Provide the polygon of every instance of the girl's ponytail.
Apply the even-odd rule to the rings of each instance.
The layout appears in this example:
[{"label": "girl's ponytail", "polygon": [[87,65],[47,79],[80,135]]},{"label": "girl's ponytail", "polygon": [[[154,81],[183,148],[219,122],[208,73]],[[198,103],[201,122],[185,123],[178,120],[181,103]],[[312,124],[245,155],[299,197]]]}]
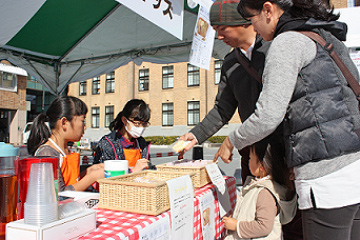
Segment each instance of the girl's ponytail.
[{"label": "girl's ponytail", "polygon": [[29,154],[34,155],[34,154],[36,150],[41,144],[45,143],[50,136],[51,136],[51,132],[50,129],[46,123],[48,121],[47,118],[46,113],[42,112],[34,119],[32,127],[28,141],[27,140],[28,144],[27,146]]}]

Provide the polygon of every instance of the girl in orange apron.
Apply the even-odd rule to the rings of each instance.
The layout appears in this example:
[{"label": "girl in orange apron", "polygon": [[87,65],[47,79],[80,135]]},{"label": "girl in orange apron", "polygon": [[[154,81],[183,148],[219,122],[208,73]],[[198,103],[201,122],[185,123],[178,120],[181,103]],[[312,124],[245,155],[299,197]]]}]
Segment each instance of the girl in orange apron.
[{"label": "girl in orange apron", "polygon": [[[79,179],[80,163],[80,157],[79,153],[70,153],[67,147],[68,142],[73,142],[80,141],[85,129],[85,118],[87,111],[87,107],[83,101],[75,97],[69,96],[58,96],[50,105],[46,112],[40,113],[34,120],[33,125],[28,142],[28,150],[30,154],[38,156],[55,156],[60,158],[59,159],[61,174],[65,182],[60,185],[59,181],[59,191],[68,190],[84,191],[94,182],[104,177],[104,169],[103,164],[97,164],[87,168],[85,176],[81,179]],[[49,155],[49,151],[53,153]]]}]

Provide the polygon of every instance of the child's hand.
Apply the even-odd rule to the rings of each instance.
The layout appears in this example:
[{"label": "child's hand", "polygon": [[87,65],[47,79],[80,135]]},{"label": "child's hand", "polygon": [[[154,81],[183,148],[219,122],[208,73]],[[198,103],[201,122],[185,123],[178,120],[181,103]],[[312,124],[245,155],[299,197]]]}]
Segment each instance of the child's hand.
[{"label": "child's hand", "polygon": [[144,169],[149,167],[148,164],[149,162],[150,161],[144,158],[143,159],[139,159],[136,163],[133,169],[133,172],[138,172],[143,170]]},{"label": "child's hand", "polygon": [[104,163],[99,163],[101,164],[95,164],[91,166],[86,169],[86,176],[88,176],[94,182],[102,178],[104,178]]},{"label": "child's hand", "polygon": [[233,218],[231,218],[231,216],[229,217],[223,217],[223,219],[222,219],[225,229],[235,231],[237,226],[237,220]]}]

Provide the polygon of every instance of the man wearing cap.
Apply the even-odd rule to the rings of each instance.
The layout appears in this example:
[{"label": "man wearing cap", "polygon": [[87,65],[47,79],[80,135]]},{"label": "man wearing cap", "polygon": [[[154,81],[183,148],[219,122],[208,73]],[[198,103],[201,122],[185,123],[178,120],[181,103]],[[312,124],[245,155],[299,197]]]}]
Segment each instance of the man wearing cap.
[{"label": "man wearing cap", "polygon": [[[255,110],[255,106],[261,90],[261,84],[251,76],[243,66],[239,63],[234,49],[225,57],[221,71],[221,75],[214,107],[209,112],[202,121],[195,126],[190,132],[183,135],[179,139],[191,141],[183,151],[188,151],[196,144],[201,144],[218,131],[232,118],[237,107],[241,121],[245,121]],[[265,54],[269,46],[265,41],[258,37],[250,21],[245,20],[237,11],[236,8],[240,0],[216,0],[213,4],[210,10],[210,21],[213,28],[217,31],[218,39],[230,46],[241,50],[241,54],[251,61],[250,64],[258,72],[260,80],[265,58]],[[241,159],[241,175],[243,183],[247,176],[251,175],[248,165],[249,155],[249,150],[246,148],[240,151]]]},{"label": "man wearing cap", "polygon": [[[237,6],[240,0],[215,0],[210,10],[210,21],[212,26],[217,32],[218,38],[228,45],[234,48],[224,59],[223,65],[221,69],[221,75],[214,107],[209,112],[202,121],[187,133],[179,138],[183,140],[191,141],[180,155],[189,150],[196,144],[201,144],[218,131],[231,119],[237,107],[241,122],[245,121],[255,110],[257,100],[261,91],[262,84],[260,83],[265,59],[265,55],[270,44],[259,37],[257,35],[250,21],[245,20],[237,11]],[[301,219],[299,214],[288,224],[283,226],[283,238],[286,240],[298,240],[302,239],[302,234]],[[249,148],[245,148],[238,152],[241,154],[241,173],[242,181],[245,182],[246,177],[251,175],[248,165],[249,157]],[[235,48],[239,48],[241,56],[247,58],[251,67],[244,67],[237,58]],[[249,73],[249,68],[253,68],[258,76],[252,77],[255,75]]]}]

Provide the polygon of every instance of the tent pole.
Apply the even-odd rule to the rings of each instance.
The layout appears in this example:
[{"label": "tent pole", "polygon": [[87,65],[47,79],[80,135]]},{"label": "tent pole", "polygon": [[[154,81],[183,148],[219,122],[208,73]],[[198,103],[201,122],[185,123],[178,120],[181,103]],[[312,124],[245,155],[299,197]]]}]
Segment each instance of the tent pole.
[{"label": "tent pole", "polygon": [[59,96],[60,92],[59,94],[58,88],[59,84],[60,70],[60,64],[59,62],[55,62],[54,67],[55,74],[55,78],[56,82],[55,80],[56,85],[55,86],[56,90],[55,94],[56,92],[56,96]]},{"label": "tent pole", "polygon": [[[27,61],[38,75],[39,75],[43,82],[46,83],[46,82],[45,78],[41,75],[31,62],[30,60],[26,59]],[[48,88],[53,90],[55,92],[53,88],[48,84],[47,88],[48,86]],[[43,87],[45,88],[44,84],[42,82]]]},{"label": "tent pole", "polygon": [[64,93],[63,92],[66,88],[66,87],[80,70],[83,66],[84,62],[82,61],[80,66],[79,67],[75,72],[65,84],[63,88],[61,89],[60,94]]}]

